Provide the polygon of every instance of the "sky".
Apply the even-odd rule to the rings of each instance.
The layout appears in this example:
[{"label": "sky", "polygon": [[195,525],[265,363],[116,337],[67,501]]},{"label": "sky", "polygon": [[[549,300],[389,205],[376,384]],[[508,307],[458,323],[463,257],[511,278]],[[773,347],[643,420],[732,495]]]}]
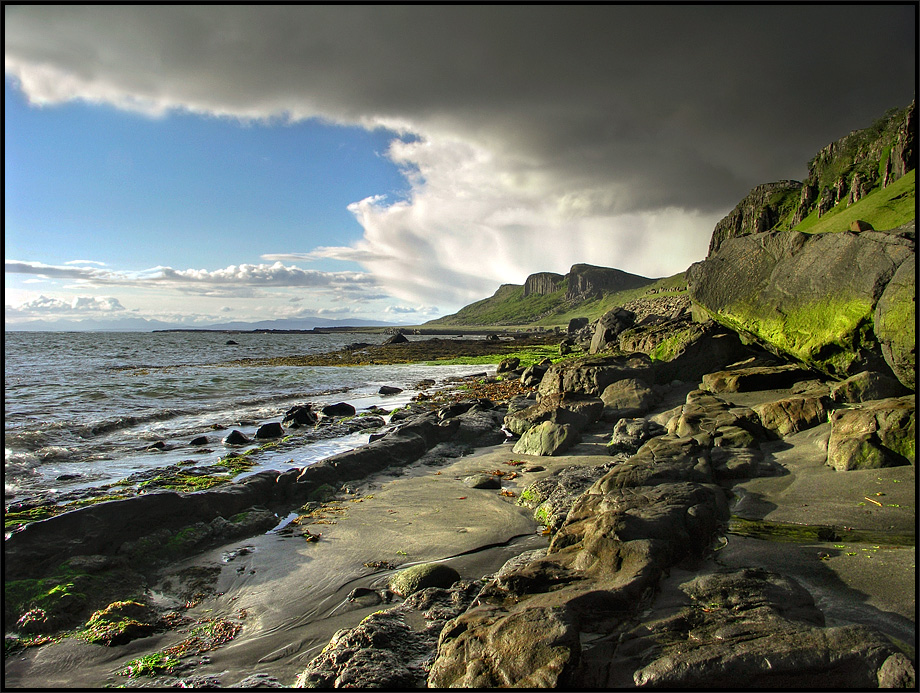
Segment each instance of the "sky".
[{"label": "sky", "polygon": [[807,176],[807,163],[820,148],[915,98],[917,4],[822,4],[812,5],[370,5],[93,6],[5,5],[5,324],[19,330],[38,319],[58,325],[115,324],[130,318],[197,326],[226,322],[320,317],[416,324],[451,312],[539,271],[565,273],[575,262],[611,267],[650,277],[672,276],[705,257],[714,225],[757,184]]}]

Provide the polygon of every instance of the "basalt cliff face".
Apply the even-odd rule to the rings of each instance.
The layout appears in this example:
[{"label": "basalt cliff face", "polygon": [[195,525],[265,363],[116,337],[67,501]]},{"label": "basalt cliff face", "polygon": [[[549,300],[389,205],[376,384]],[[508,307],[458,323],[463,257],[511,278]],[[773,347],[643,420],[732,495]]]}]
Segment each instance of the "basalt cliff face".
[{"label": "basalt cliff face", "polygon": [[714,229],[708,255],[716,253],[726,239],[773,230],[788,230],[812,215],[822,216],[841,203],[853,205],[875,189],[886,188],[916,168],[917,155],[915,141],[916,119],[915,101],[902,110],[894,109],[867,128],[854,131],[822,148],[808,164],[808,177],[803,181],[786,180],[756,186]]}]

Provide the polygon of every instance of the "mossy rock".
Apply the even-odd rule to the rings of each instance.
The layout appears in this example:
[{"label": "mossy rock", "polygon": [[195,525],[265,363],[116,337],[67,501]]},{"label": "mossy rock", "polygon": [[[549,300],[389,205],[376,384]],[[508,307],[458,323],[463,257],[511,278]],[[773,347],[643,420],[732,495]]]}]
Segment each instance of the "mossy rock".
[{"label": "mossy rock", "polygon": [[454,569],[446,565],[438,563],[427,563],[410,567],[395,574],[389,581],[390,590],[400,596],[406,597],[420,590],[430,587],[448,588],[461,578],[460,574]]},{"label": "mossy rock", "polygon": [[875,313],[875,333],[881,345],[884,358],[900,382],[913,391],[916,387],[916,285],[915,281],[916,265],[915,256],[911,257],[901,264],[894,276],[888,284],[877,306]]},{"label": "mossy rock", "polygon": [[328,484],[322,484],[310,493],[307,500],[322,503],[333,499],[336,494],[336,489],[332,486]]},{"label": "mossy rock", "polygon": [[812,236],[793,231],[762,233],[728,239],[706,261],[693,265],[688,272],[691,299],[718,322],[778,353],[789,355],[815,369],[834,377],[846,377],[862,370],[889,370],[873,328],[877,304],[894,272],[913,254],[913,244],[904,228],[888,232],[841,233]]},{"label": "mossy rock", "polygon": [[124,644],[132,640],[150,635],[156,631],[158,618],[154,608],[136,601],[122,601],[114,602],[103,609],[95,612],[85,624],[84,638],[91,643],[112,646]]}]

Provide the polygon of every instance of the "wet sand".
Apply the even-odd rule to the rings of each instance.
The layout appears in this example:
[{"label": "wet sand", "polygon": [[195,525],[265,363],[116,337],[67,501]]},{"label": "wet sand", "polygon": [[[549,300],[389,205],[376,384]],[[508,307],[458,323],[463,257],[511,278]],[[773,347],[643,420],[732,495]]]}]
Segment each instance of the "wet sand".
[{"label": "wet sand", "polygon": [[[216,593],[186,612],[191,617],[237,618],[244,626],[234,640],[196,660],[179,676],[212,675],[224,686],[235,685],[251,674],[264,673],[289,686],[338,629],[349,627],[386,605],[347,599],[355,587],[383,588],[394,570],[376,570],[363,564],[380,560],[403,568],[419,562],[445,561],[466,578],[478,578],[497,570],[506,560],[527,550],[547,546],[528,510],[513,504],[526,485],[562,466],[573,464],[604,464],[610,460],[603,448],[605,433],[590,434],[566,456],[541,458],[512,454],[510,444],[489,447],[442,467],[415,465],[398,476],[382,474],[363,481],[326,518],[335,524],[309,524],[309,531],[322,534],[318,542],[270,533],[217,548],[172,567],[174,574],[190,566],[220,568]],[[662,596],[699,571],[728,567],[762,567],[795,577],[812,592],[829,625],[864,622],[913,648],[915,644],[915,548],[892,543],[848,541],[847,533],[863,530],[903,536],[914,535],[916,490],[913,466],[839,473],[824,464],[828,424],[764,445],[767,460],[775,464],[779,474],[735,483],[733,513],[754,520],[836,527],[839,532],[834,540],[796,543],[726,534],[722,547],[706,560],[674,570],[661,586]],[[174,645],[187,634],[169,632],[109,649],[72,639],[26,651],[6,661],[5,681],[8,687],[98,687],[124,684],[128,680],[115,674],[127,660]],[[476,490],[463,485],[464,476],[497,469],[519,472],[517,478],[502,484],[514,497],[502,496],[499,490]],[[521,472],[531,465],[545,467],[541,472]],[[525,465],[507,466],[510,460],[525,460]]]}]

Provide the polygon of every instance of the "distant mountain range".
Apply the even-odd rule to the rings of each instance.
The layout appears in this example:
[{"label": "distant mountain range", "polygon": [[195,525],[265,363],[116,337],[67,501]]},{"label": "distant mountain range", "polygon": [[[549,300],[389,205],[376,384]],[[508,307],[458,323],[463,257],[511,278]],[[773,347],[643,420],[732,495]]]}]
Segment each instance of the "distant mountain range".
[{"label": "distant mountain range", "polygon": [[110,320],[86,319],[78,320],[37,321],[5,326],[6,331],[142,331],[165,330],[218,330],[237,331],[270,330],[309,330],[319,327],[380,327],[399,326],[390,322],[357,319],[341,320],[317,318],[286,319],[266,320],[254,322],[243,322],[239,321],[206,325],[191,325],[132,317]]}]

